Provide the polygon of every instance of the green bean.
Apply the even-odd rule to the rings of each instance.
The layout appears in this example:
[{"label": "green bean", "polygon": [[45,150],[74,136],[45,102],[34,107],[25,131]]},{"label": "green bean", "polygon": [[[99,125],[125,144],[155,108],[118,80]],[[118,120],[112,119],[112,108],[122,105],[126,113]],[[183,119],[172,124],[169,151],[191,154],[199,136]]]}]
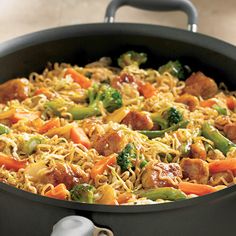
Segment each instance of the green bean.
[{"label": "green bean", "polygon": [[172,187],[163,187],[159,188],[146,190],[144,190],[137,192],[138,197],[145,197],[149,199],[154,201],[158,199],[168,200],[173,201],[178,200],[182,200],[187,198],[187,196],[181,191]]}]

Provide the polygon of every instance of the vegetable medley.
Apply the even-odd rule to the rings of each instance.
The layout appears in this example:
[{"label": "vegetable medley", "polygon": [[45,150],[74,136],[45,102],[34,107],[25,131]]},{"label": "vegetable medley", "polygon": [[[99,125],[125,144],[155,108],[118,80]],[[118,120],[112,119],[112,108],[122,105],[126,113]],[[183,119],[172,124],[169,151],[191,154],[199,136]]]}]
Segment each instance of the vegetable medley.
[{"label": "vegetable medley", "polygon": [[147,54],[130,51],[123,54],[113,64],[110,58],[105,57],[83,67],[66,64],[51,64],[40,74],[34,72],[29,75],[29,79],[23,78],[12,79],[0,85],[0,181],[27,191],[56,199],[90,203],[116,205],[153,204],[186,199],[212,193],[235,184],[236,166],[236,103],[235,92],[229,92],[224,84],[217,85],[213,79],[201,72],[193,72],[178,61],[170,61],[156,69],[142,69],[142,65],[147,61]]}]

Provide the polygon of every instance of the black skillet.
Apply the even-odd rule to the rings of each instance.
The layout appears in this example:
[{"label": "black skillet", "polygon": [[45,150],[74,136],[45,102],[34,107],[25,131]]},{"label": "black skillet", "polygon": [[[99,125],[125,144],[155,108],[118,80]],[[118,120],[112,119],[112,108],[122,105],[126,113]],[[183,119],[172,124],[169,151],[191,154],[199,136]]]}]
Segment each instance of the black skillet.
[{"label": "black skillet", "polygon": [[[197,24],[197,15],[194,6],[187,0],[115,0],[110,3],[106,13],[106,22],[113,22],[116,9],[124,4],[148,10],[181,10],[187,12],[190,31],[145,24],[112,23],[85,24],[56,28],[37,32],[8,41],[0,45],[0,83],[15,77],[26,76],[33,71],[41,72],[48,62],[67,62],[82,65],[95,60],[103,56],[109,56],[115,58],[127,50],[134,50],[146,52],[149,56],[147,67],[155,68],[171,59],[177,59],[189,65],[194,71],[200,70],[219,81],[223,81],[232,89],[236,89],[236,48],[229,44],[202,34],[195,33]],[[236,186],[205,196],[183,201],[154,205],[132,206],[118,206],[92,205],[56,200],[25,192],[0,182],[0,236],[35,236],[50,235],[54,224],[64,217],[69,216],[84,216],[93,221],[95,225],[107,228],[112,231],[103,231],[108,235],[116,235],[122,236],[189,235],[235,235]],[[63,223],[63,231],[67,228],[72,229],[75,222]],[[80,233],[73,233],[74,236],[84,234]]]}]

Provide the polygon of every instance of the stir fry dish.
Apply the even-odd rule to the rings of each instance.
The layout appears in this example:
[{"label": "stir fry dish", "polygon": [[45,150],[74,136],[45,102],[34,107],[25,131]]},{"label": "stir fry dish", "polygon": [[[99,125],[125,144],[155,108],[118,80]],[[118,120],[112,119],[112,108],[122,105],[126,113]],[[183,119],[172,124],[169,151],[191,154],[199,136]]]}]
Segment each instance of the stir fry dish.
[{"label": "stir fry dish", "polygon": [[143,65],[147,60],[147,54],[130,51],[123,54],[113,64],[110,58],[104,57],[83,67],[62,63],[49,64],[41,74],[33,72],[27,78],[18,78],[10,80],[0,85],[0,181],[7,184],[29,192],[56,199],[88,203],[115,205],[155,204],[192,198],[216,192],[235,184],[236,168],[236,93],[229,91],[223,83],[217,85],[215,81],[200,71],[191,72],[189,66],[184,66],[178,61],[170,61],[163,65],[154,69],[146,69]]}]

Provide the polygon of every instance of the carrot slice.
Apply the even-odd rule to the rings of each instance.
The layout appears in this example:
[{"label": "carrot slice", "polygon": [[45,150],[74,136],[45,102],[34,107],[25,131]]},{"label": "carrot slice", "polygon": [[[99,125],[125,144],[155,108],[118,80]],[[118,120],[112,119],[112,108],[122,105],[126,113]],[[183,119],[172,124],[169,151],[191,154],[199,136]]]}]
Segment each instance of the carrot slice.
[{"label": "carrot slice", "polygon": [[185,182],[180,182],[178,186],[180,190],[187,194],[195,194],[199,196],[200,196],[211,193],[215,192],[216,190],[215,188],[209,185],[200,184]]},{"label": "carrot slice", "polygon": [[89,139],[82,128],[78,127],[72,127],[70,131],[70,137],[73,142],[77,144],[81,144],[85,146],[87,148],[88,148],[92,145],[91,144]]},{"label": "carrot slice", "polygon": [[42,126],[40,127],[38,131],[42,134],[47,132],[51,129],[53,128],[57,128],[60,127],[60,120],[57,118],[53,118],[55,119],[52,119],[47,122]]},{"label": "carrot slice", "polygon": [[224,171],[231,170],[233,171],[236,170],[236,158],[227,158],[229,159],[221,160],[214,161],[210,163],[209,164],[209,170],[211,173],[215,173]]},{"label": "carrot slice", "polygon": [[15,112],[10,118],[10,122],[13,124],[17,123],[19,121],[24,119],[30,121],[34,120],[38,118],[39,118],[40,114],[40,112],[33,112],[17,111],[19,112]]},{"label": "carrot slice", "polygon": [[234,110],[236,106],[236,99],[232,96],[230,96],[226,98],[226,102],[227,106],[230,110]]},{"label": "carrot slice", "polygon": [[78,73],[78,72],[71,68],[67,68],[65,72],[65,76],[70,75],[74,81],[75,82],[79,84],[80,84],[81,87],[86,89],[90,87],[92,85],[92,81],[82,74]]},{"label": "carrot slice", "polygon": [[138,84],[138,90],[142,96],[143,95],[145,98],[149,98],[151,97],[155,94],[156,90],[154,86],[148,82],[146,83],[140,82],[136,83]]},{"label": "carrot slice", "polygon": [[66,187],[65,184],[62,183],[58,185],[46,192],[44,195],[45,196],[61,200],[66,200],[68,198],[69,194],[69,192]]},{"label": "carrot slice", "polygon": [[104,158],[100,160],[96,163],[95,164],[91,170],[91,178],[96,179],[94,178],[98,175],[104,174],[103,173],[107,168],[108,166],[113,165],[116,163],[116,156],[112,154],[112,155],[105,157]]},{"label": "carrot slice", "polygon": [[3,166],[8,170],[12,170],[17,171],[22,168],[25,168],[27,163],[27,161],[26,160],[18,161],[20,160],[15,160],[13,157],[2,154],[0,154],[0,164],[1,168]]},{"label": "carrot slice", "polygon": [[206,99],[208,100],[204,100],[200,102],[200,106],[203,107],[211,107],[216,104],[216,101],[213,99]]}]

